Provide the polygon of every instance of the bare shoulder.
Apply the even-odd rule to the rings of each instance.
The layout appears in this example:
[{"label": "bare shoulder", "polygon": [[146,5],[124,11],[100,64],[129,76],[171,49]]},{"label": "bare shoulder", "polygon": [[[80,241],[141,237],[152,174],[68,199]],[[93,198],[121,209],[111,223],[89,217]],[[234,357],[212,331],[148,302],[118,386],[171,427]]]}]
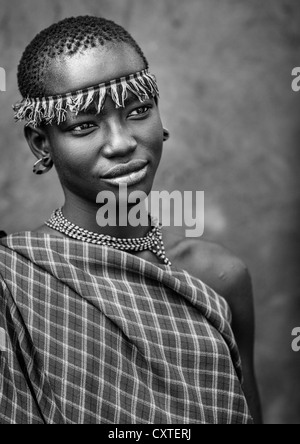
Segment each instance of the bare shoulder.
[{"label": "bare shoulder", "polygon": [[170,239],[169,248],[169,253],[173,263],[179,268],[183,268],[192,275],[200,279],[219,294],[225,298],[232,312],[232,328],[240,353],[244,377],[243,388],[245,394],[252,414],[256,423],[262,423],[262,418],[261,409],[255,374],[253,357],[254,353],[254,333],[255,329],[253,296],[251,278],[248,270],[244,262],[230,251],[219,244],[200,239],[176,238],[173,235],[166,239]]},{"label": "bare shoulder", "polygon": [[248,303],[251,304],[252,294],[252,287],[250,274],[247,267],[244,262],[229,250],[220,244],[201,239],[182,238],[173,236],[172,248],[170,250],[174,265],[187,271],[192,275],[200,279],[219,294],[224,297],[232,308],[239,308],[234,306],[244,304],[247,297]]},{"label": "bare shoulder", "polygon": [[216,290],[221,288],[224,295],[233,290],[233,286],[250,283],[250,274],[244,262],[228,249],[217,243],[201,239],[181,238],[177,236],[177,243],[174,236],[172,251],[173,260],[176,266],[183,268],[191,274],[199,278]]}]

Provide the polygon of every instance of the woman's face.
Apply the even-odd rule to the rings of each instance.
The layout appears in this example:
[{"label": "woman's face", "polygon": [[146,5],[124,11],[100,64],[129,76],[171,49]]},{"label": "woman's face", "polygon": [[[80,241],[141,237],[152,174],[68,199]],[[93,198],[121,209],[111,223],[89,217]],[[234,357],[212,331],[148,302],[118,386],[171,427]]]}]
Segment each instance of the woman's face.
[{"label": "woman's face", "polygon": [[[68,111],[66,120],[59,125],[46,126],[45,131],[48,139],[50,152],[66,195],[69,193],[94,203],[99,192],[110,190],[117,196],[120,184],[126,184],[129,192],[138,190],[149,194],[162,153],[163,130],[157,104],[153,98],[142,103],[135,95],[129,94],[124,108],[117,108],[111,98],[107,96],[102,112],[97,115],[93,107],[77,115]],[[47,95],[63,94],[70,91],[86,88],[139,71],[145,68],[143,61],[133,48],[125,43],[107,48],[101,47],[88,49],[77,55],[68,58],[64,56],[58,61],[52,63],[49,69],[47,88]],[[118,166],[132,167],[140,171],[118,171]]]}]

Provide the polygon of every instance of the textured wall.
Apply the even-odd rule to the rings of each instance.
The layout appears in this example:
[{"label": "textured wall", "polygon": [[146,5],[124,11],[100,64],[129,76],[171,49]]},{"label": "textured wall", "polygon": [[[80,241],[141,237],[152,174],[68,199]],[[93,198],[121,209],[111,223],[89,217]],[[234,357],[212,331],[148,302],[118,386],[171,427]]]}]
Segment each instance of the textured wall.
[{"label": "textured wall", "polygon": [[94,14],[113,19],[127,28],[141,44],[159,81],[161,92],[161,112],[166,126],[171,130],[172,139],[166,146],[156,184],[156,189],[205,190],[205,237],[222,243],[244,259],[251,270],[255,293],[257,332],[256,363],[266,423],[300,423],[300,355],[291,351],[291,330],[300,324],[300,244],[299,221],[300,204],[299,169],[299,96],[290,89],[292,67],[300,66],[300,5],[298,0],[88,0],[50,0],[0,0],[0,65],[7,70],[7,92],[0,92],[1,109],[0,174],[0,228],[12,232],[36,227],[63,201],[55,172],[43,177],[34,177],[31,171],[33,161],[22,135],[22,125],[12,123],[11,104],[19,97],[16,84],[16,66],[26,44],[39,31],[53,22],[70,15]]}]

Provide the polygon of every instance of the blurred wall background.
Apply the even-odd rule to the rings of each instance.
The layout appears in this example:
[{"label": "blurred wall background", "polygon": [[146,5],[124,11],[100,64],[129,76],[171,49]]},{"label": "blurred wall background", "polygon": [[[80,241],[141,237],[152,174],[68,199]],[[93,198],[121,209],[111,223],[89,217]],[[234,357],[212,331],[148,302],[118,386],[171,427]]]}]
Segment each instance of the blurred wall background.
[{"label": "blurred wall background", "polygon": [[205,238],[224,244],[246,262],[252,274],[255,295],[257,332],[256,367],[266,423],[300,423],[300,355],[291,350],[291,330],[300,324],[300,234],[299,230],[300,192],[299,158],[300,96],[291,90],[291,68],[300,65],[300,4],[298,0],[87,0],[22,0],[0,0],[0,66],[5,68],[7,77],[6,92],[0,92],[1,109],[0,126],[0,228],[10,233],[35,228],[49,216],[51,211],[64,201],[54,170],[43,178],[32,175],[33,158],[23,138],[22,125],[13,123],[11,106],[19,97],[16,81],[16,68],[26,44],[41,30],[54,22],[71,15],[93,14],[105,16],[123,25],[139,42],[150,62],[151,70],[157,75],[161,92],[160,108],[165,126],[171,131],[172,138],[166,145],[156,182],[156,190],[205,190]]}]

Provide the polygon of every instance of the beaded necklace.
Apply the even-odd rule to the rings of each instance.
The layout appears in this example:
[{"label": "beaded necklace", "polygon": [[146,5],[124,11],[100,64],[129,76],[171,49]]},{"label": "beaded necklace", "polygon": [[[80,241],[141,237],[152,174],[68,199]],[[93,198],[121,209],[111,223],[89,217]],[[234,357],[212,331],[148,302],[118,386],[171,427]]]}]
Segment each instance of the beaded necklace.
[{"label": "beaded necklace", "polygon": [[171,266],[171,262],[166,256],[162,237],[161,224],[151,215],[151,224],[152,228],[146,236],[141,238],[118,238],[89,231],[74,224],[64,217],[61,209],[57,209],[53,213],[49,220],[45,222],[47,226],[66,235],[74,239],[89,243],[111,247],[123,251],[141,251],[148,250],[152,252],[166,265]]}]

